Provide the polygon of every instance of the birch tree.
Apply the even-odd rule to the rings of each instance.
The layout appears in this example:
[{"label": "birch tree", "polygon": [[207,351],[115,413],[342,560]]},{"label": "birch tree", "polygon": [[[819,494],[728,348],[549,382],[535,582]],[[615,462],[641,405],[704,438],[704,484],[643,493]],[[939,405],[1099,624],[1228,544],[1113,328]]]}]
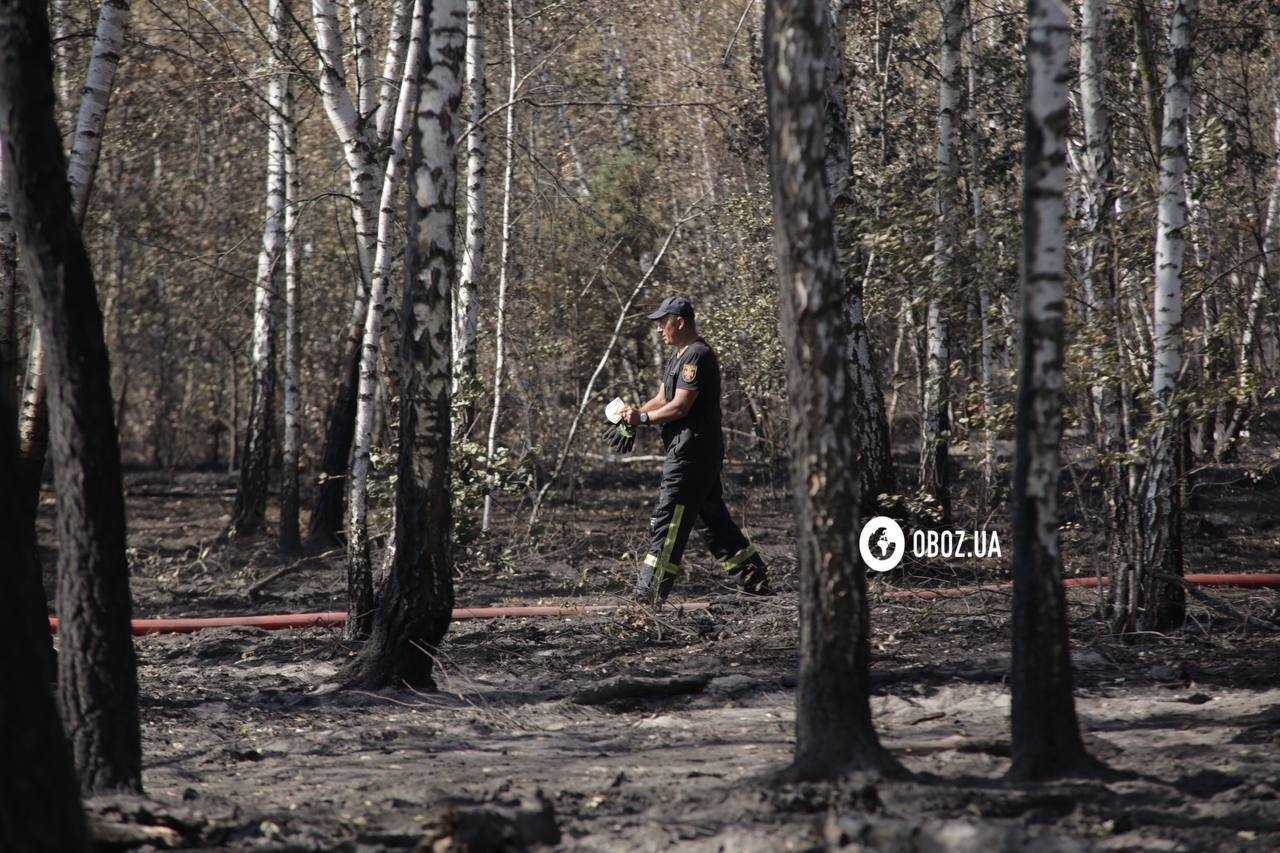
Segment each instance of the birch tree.
[{"label": "birch tree", "polygon": [[301,280],[299,249],[299,202],[301,179],[298,166],[298,138],[296,122],[296,100],[292,75],[286,75],[282,120],[284,147],[285,185],[284,216],[285,342],[283,364],[284,378],[283,382],[284,414],[282,445],[280,549],[284,555],[298,554],[302,547],[299,519],[299,457],[301,450],[301,426],[302,416],[299,383],[301,373],[299,357],[299,312]]},{"label": "birch tree", "polygon": [[[518,84],[515,33],[515,0],[507,0],[508,65],[509,70],[506,109],[506,130],[504,154],[503,193],[498,286],[495,325],[495,358],[492,403],[487,437],[486,460],[491,461],[497,452],[497,435],[502,403],[502,389],[505,364],[506,301],[512,228],[511,205],[514,168],[515,102]],[[487,533],[491,525],[493,497],[491,493],[486,493],[483,507],[481,529]]]},{"label": "birch tree", "polygon": [[[77,225],[83,224],[97,167],[109,103],[122,53],[124,36],[130,13],[130,0],[103,0],[92,46],[67,167],[67,176],[71,186],[73,216]],[[48,447],[49,435],[45,344],[41,330],[33,322],[28,350],[28,360],[19,417],[19,466],[21,487],[26,498],[24,509],[33,524]]]},{"label": "birch tree", "polygon": [[1022,328],[1016,430],[1017,440],[1013,490],[1014,581],[1012,662],[1011,666],[1013,778],[1038,779],[1094,768],[1084,748],[1074,707],[1064,589],[1058,537],[1057,489],[1062,420],[1066,148],[1069,125],[1068,93],[1071,26],[1065,0],[1029,0],[1027,8],[1026,71],[1028,80],[1024,124],[1023,254],[1020,307]]},{"label": "birch tree", "polygon": [[[386,293],[392,253],[391,245],[396,189],[405,161],[405,146],[415,108],[417,76],[425,46],[425,31],[428,0],[415,2],[412,29],[392,134],[393,148],[383,180],[378,230],[378,240],[363,336],[354,446],[350,473],[349,520],[347,532],[348,562],[348,618],[345,630],[349,638],[367,637],[372,624],[374,603],[371,559],[367,525],[367,487],[378,402],[380,353],[386,336],[383,328],[386,317]],[[398,387],[392,391],[404,394]],[[396,354],[386,353],[389,359]]]},{"label": "birch tree", "polygon": [[285,141],[286,79],[281,67],[284,48],[282,41],[286,25],[286,0],[269,0],[268,44],[271,52],[267,98],[268,117],[266,215],[254,289],[254,317],[252,341],[250,401],[238,488],[229,529],[230,534],[241,536],[256,533],[265,519],[274,435],[276,387],[276,297],[285,241],[286,149]]},{"label": "birch tree", "polygon": [[959,182],[958,127],[961,98],[961,37],[964,26],[966,0],[943,0],[939,68],[939,93],[936,191],[937,199],[937,222],[934,249],[932,290],[927,304],[925,378],[922,399],[922,432],[920,466],[920,484],[923,493],[937,500],[944,523],[950,516],[949,408],[950,404],[950,323],[947,303],[958,284],[956,253],[960,236],[957,197]]},{"label": "birch tree", "polygon": [[401,343],[402,380],[392,568],[375,615],[372,635],[349,670],[350,684],[372,690],[404,684],[432,689],[433,657],[449,626],[454,601],[450,547],[451,519],[450,480],[451,288],[456,271],[454,246],[456,167],[454,122],[461,98],[467,20],[465,0],[424,0],[427,47],[417,75],[415,120],[411,144],[410,193]]},{"label": "birch tree", "polygon": [[[476,291],[483,268],[485,245],[485,177],[488,149],[484,123],[487,91],[484,64],[484,31],[480,0],[467,0],[467,50],[466,54],[467,130],[467,155],[465,240],[455,302],[453,336],[453,358],[455,370],[454,393],[473,384],[476,376],[476,338],[478,323]],[[455,428],[461,432],[469,429],[473,415],[467,410]]]},{"label": "birch tree", "polygon": [[1115,168],[1110,110],[1106,100],[1108,0],[1084,0],[1081,12],[1080,63],[1080,101],[1086,142],[1082,160],[1083,229],[1086,235],[1080,250],[1080,275],[1085,297],[1085,322],[1094,337],[1089,395],[1097,427],[1096,446],[1103,458],[1109,535],[1122,560],[1128,556],[1127,539],[1129,494],[1126,468],[1118,459],[1126,444],[1120,382],[1121,370],[1118,343],[1120,318],[1118,314],[1117,271],[1114,259]]},{"label": "birch tree", "polygon": [[[320,90],[325,112],[343,150],[352,205],[357,260],[360,268],[350,315],[343,337],[342,356],[337,388],[326,418],[325,438],[321,455],[321,477],[313,505],[307,538],[314,546],[332,544],[342,524],[342,501],[354,436],[363,334],[368,312],[368,298],[377,243],[378,193],[383,177],[378,151],[389,149],[389,140],[379,134],[379,128],[391,129],[391,122],[366,121],[347,87],[342,36],[337,17],[337,0],[311,0],[319,59]],[[396,64],[398,38],[391,38],[386,63]],[[401,6],[411,6],[411,0],[398,0],[392,18],[393,36]],[[386,104],[392,99],[383,87],[377,103]]]},{"label": "birch tree", "polygon": [[1183,356],[1182,305],[1182,278],[1187,220],[1186,172],[1187,166],[1187,124],[1191,95],[1193,46],[1192,38],[1197,0],[1175,0],[1170,17],[1168,38],[1171,57],[1165,79],[1156,238],[1152,391],[1154,399],[1154,421],[1145,481],[1142,553],[1143,571],[1124,622],[1144,630],[1166,630],[1182,623],[1185,612],[1185,591],[1181,583],[1181,494],[1178,465],[1182,440],[1182,418],[1177,394]]},{"label": "birch tree", "polygon": [[845,64],[843,34],[847,24],[852,0],[829,0],[829,6],[822,9],[828,33],[825,52],[825,147],[824,170],[836,225],[837,247],[846,289],[845,310],[848,315],[850,374],[857,390],[855,397],[864,410],[855,423],[861,431],[856,441],[860,448],[861,496],[865,510],[875,509],[878,495],[892,491],[893,473],[888,422],[883,397],[873,359],[863,306],[863,278],[853,268],[860,237],[853,232],[852,156],[845,102]]},{"label": "birch tree", "polygon": [[968,150],[968,179],[974,233],[973,246],[978,265],[976,292],[978,307],[979,362],[978,373],[983,416],[980,471],[982,487],[980,503],[985,504],[995,486],[997,461],[995,444],[997,436],[994,350],[995,327],[992,293],[986,270],[989,237],[984,198],[983,166],[985,161],[983,132],[978,111],[979,99],[987,96],[982,82],[976,23],[970,3],[966,11],[965,44],[968,56],[968,92],[964,125],[966,145]]},{"label": "birch tree", "polygon": [[36,0],[10,0],[0,6],[0,133],[8,149],[4,162],[13,220],[30,285],[33,312],[45,341],[51,433],[57,495],[58,563],[57,612],[61,615],[58,679],[59,707],[69,735],[82,789],[86,792],[142,789],[136,663],[130,630],[131,600],[125,546],[125,512],[118,440],[113,413],[103,325],[93,274],[78,225],[54,108],[48,24],[45,4]]},{"label": "birch tree", "polygon": [[880,743],[871,722],[869,670],[869,621],[864,571],[858,557],[859,503],[855,439],[861,407],[855,399],[848,354],[848,319],[843,309],[847,295],[836,251],[833,215],[824,171],[825,143],[827,0],[768,0],[765,6],[765,79],[769,121],[769,147],[783,339],[787,345],[787,385],[791,410],[790,431],[800,577],[800,679],[797,689],[795,757],[789,774],[797,778],[823,778],[854,770],[896,772],[898,765]]}]

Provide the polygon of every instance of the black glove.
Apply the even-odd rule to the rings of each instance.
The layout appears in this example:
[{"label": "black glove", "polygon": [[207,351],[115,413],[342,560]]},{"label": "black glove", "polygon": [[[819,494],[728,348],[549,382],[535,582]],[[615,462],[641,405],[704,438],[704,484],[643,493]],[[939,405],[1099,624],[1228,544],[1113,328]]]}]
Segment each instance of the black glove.
[{"label": "black glove", "polygon": [[602,434],[603,439],[615,454],[623,454],[630,453],[634,445],[637,431],[624,423],[617,424],[608,424]]}]

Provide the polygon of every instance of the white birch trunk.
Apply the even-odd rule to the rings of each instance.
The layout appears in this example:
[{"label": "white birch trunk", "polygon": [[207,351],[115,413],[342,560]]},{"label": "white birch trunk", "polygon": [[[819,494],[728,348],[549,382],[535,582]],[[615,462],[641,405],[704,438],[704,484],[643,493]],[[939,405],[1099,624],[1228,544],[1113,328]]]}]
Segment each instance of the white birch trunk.
[{"label": "white birch trunk", "polygon": [[367,485],[378,400],[380,349],[384,335],[383,325],[388,316],[386,305],[387,280],[392,252],[391,241],[394,224],[396,185],[406,159],[406,144],[416,95],[415,86],[426,45],[426,17],[423,0],[418,0],[414,7],[412,29],[392,134],[392,149],[383,180],[377,245],[363,335],[350,480],[348,535],[349,637],[366,637],[371,626],[373,599],[372,575],[367,526]]},{"label": "white birch trunk", "polygon": [[[1171,55],[1165,82],[1155,261],[1152,378],[1155,426],[1151,441],[1146,481],[1143,553],[1144,572],[1181,573],[1181,560],[1176,552],[1181,512],[1177,466],[1178,446],[1181,442],[1181,421],[1175,397],[1183,361],[1182,278],[1185,250],[1185,231],[1188,219],[1185,175],[1187,164],[1187,125],[1191,96],[1192,74],[1192,32],[1197,0],[1175,0],[1169,22],[1169,44]],[[1185,593],[1181,586],[1145,577],[1137,604],[1141,611],[1140,628],[1159,630],[1181,621]]]},{"label": "white birch trunk", "polygon": [[77,222],[83,222],[100,152],[102,135],[116,71],[120,62],[124,36],[130,13],[130,0],[103,0],[80,104],[76,130],[68,165],[68,176],[71,186],[74,214]]},{"label": "white birch trunk", "polygon": [[374,144],[346,85],[341,32],[337,19],[336,0],[313,0],[312,6],[319,57],[320,90],[326,113],[343,149],[348,171],[349,190],[352,196],[357,248],[362,277],[352,314],[354,323],[363,323],[377,237],[377,192],[381,179],[381,170],[374,152]]},{"label": "white birch trunk", "polygon": [[1040,779],[1092,767],[1082,742],[1072,694],[1072,679],[1058,537],[1057,496],[1062,422],[1065,274],[1065,202],[1069,116],[1068,92],[1071,28],[1065,0],[1029,0],[1026,45],[1027,93],[1024,117],[1023,270],[1020,302],[1022,326],[1017,415],[1017,448],[1013,487],[1014,583],[1012,664],[1011,669],[1013,778]]},{"label": "white birch trunk", "polygon": [[[108,108],[130,13],[130,0],[103,0],[84,85],[67,167],[75,222],[83,226],[98,161]],[[28,361],[19,419],[19,466],[34,489],[31,500],[38,499],[39,479],[43,471],[48,443],[48,427],[45,343],[43,336],[33,319],[28,349]]]},{"label": "white birch trunk", "polygon": [[[476,291],[483,266],[485,243],[485,174],[487,158],[486,130],[482,122],[486,103],[486,84],[484,70],[484,33],[479,0],[467,0],[467,40],[465,89],[468,97],[468,116],[465,241],[454,309],[453,354],[455,369],[454,392],[476,376],[476,341],[478,318]],[[459,424],[464,429],[470,424]]]},{"label": "white birch trunk", "polygon": [[393,127],[400,88],[400,74],[407,52],[410,35],[410,26],[415,0],[395,0],[390,17],[386,50],[384,54],[382,72],[378,87],[378,105],[375,124],[377,138],[381,144],[389,144],[389,138]]},{"label": "white birch trunk", "polygon": [[278,271],[285,243],[284,220],[286,182],[284,117],[285,113],[286,73],[282,69],[283,46],[281,40],[286,31],[285,0],[270,0],[268,38],[271,53],[267,100],[269,115],[267,157],[266,215],[254,289],[254,319],[252,339],[250,409],[247,422],[245,448],[230,530],[234,536],[255,533],[264,522],[272,448],[276,378],[276,296],[278,289]]},{"label": "white birch trunk", "polygon": [[[497,450],[497,437],[502,401],[502,388],[505,354],[505,316],[511,236],[511,203],[513,172],[515,121],[514,99],[518,84],[515,33],[514,0],[507,0],[508,55],[509,69],[506,116],[505,154],[499,278],[495,326],[495,355],[493,400],[487,439],[486,460],[491,461]],[[490,529],[492,509],[492,494],[486,493],[482,518],[482,531],[487,533]]]},{"label": "white birch trunk", "polygon": [[923,400],[920,478],[922,491],[937,500],[944,522],[950,515],[949,475],[949,409],[950,397],[949,367],[950,355],[949,312],[945,303],[958,285],[955,254],[960,234],[957,199],[959,171],[957,133],[961,95],[960,64],[961,35],[963,30],[965,0],[943,0],[942,11],[943,16],[939,63],[940,71],[937,160],[937,227],[935,241],[932,291],[928,302],[926,326],[927,352]]},{"label": "white birch trunk", "polygon": [[378,105],[379,88],[375,72],[376,66],[371,33],[372,19],[368,0],[347,0],[347,7],[351,26],[352,42],[356,73],[356,103],[362,128],[372,119],[376,120],[373,114]]},{"label": "white birch trunk", "polygon": [[285,75],[284,111],[282,116],[285,166],[284,249],[285,343],[283,363],[283,415],[281,509],[280,539],[282,552],[291,553],[300,550],[301,542],[299,527],[299,462],[301,447],[301,399],[299,389],[300,368],[299,353],[299,305],[301,281],[299,265],[298,204],[301,180],[298,169],[295,95],[292,76]]},{"label": "white birch trunk", "polygon": [[451,316],[449,306],[456,259],[454,246],[456,167],[454,129],[461,92],[465,31],[465,0],[431,0],[420,5],[427,19],[425,56],[414,89],[417,93],[406,254],[406,282],[401,312],[400,355],[403,382],[400,412],[394,531],[390,549],[394,556],[370,638],[352,668],[357,684],[369,689],[406,685],[433,689],[432,666],[436,650],[447,630],[452,613],[450,459]]},{"label": "white birch trunk", "polygon": [[995,444],[997,432],[994,414],[996,406],[994,382],[994,324],[987,268],[988,235],[984,206],[982,172],[984,141],[977,108],[979,96],[986,96],[980,85],[979,58],[976,25],[971,7],[967,12],[965,44],[968,56],[968,95],[965,124],[968,153],[968,178],[974,230],[974,248],[977,261],[977,283],[979,342],[979,381],[983,412],[983,432],[980,469],[985,498],[996,483],[996,455]]}]

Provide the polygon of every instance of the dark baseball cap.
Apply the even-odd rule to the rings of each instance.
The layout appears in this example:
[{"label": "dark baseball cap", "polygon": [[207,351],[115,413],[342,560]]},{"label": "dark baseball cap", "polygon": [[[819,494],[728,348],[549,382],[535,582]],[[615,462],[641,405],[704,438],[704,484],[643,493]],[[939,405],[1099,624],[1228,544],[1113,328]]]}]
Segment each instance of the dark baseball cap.
[{"label": "dark baseball cap", "polygon": [[675,315],[690,318],[694,318],[694,309],[693,304],[687,296],[669,296],[661,303],[657,310],[647,315],[649,320],[657,320],[668,315]]}]

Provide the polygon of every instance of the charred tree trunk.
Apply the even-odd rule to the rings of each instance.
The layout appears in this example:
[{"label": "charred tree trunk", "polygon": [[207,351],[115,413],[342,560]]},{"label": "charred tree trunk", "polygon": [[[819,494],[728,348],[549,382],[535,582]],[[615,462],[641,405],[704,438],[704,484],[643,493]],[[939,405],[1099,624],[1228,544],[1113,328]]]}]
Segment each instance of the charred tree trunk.
[{"label": "charred tree trunk", "polygon": [[427,46],[418,74],[416,114],[412,137],[407,249],[400,358],[402,365],[399,451],[392,567],[375,616],[372,635],[349,670],[350,685],[373,689],[405,684],[433,689],[433,657],[449,626],[454,599],[450,549],[451,519],[450,478],[451,288],[456,263],[454,243],[456,171],[454,122],[461,97],[462,68],[466,41],[466,0],[421,0],[427,23]]},{"label": "charred tree trunk", "polygon": [[1023,268],[1020,305],[1022,326],[1013,493],[1014,585],[1011,682],[1012,702],[1012,778],[1039,779],[1089,769],[1095,765],[1085,752],[1074,707],[1068,633],[1058,537],[1057,489],[1062,428],[1061,398],[1063,354],[1066,147],[1069,128],[1068,92],[1071,27],[1064,5],[1056,0],[1029,0],[1026,45],[1028,90],[1024,118]]},{"label": "charred tree trunk", "polygon": [[[72,757],[49,687],[47,658],[48,634],[43,591],[34,592],[11,583],[0,600],[0,618],[7,627],[9,635],[0,647],[0,677],[6,686],[0,692],[0,727],[11,735],[0,740],[0,808],[0,849],[16,851],[87,851],[89,838],[81,806]],[[39,577],[39,567],[33,560],[35,548],[31,527],[24,522],[15,489],[0,491],[0,550],[16,563],[14,573],[17,578]],[[0,482],[14,482],[16,408],[12,395],[0,398]],[[12,44],[7,35],[14,25],[7,10],[0,10],[0,43]],[[28,617],[37,609],[40,619],[33,621]],[[33,13],[43,4],[29,3]]]},{"label": "charred tree trunk", "polygon": [[[379,401],[379,366],[382,346],[395,340],[394,332],[383,328],[385,319],[397,317],[399,313],[386,310],[386,294],[390,264],[395,192],[405,159],[405,143],[413,113],[417,73],[425,46],[425,0],[415,4],[411,36],[392,134],[393,150],[384,176],[378,230],[378,241],[363,338],[354,448],[351,465],[348,530],[348,619],[345,626],[346,636],[351,639],[368,637],[375,611],[372,563],[367,525],[368,508],[367,489],[376,416],[383,408]],[[389,394],[403,393],[401,389],[391,387]],[[401,371],[388,369],[388,385],[391,373],[398,375]]]},{"label": "charred tree trunk", "polygon": [[342,504],[355,429],[362,341],[377,238],[377,193],[382,175],[374,151],[382,140],[369,130],[382,124],[369,125],[363,121],[346,85],[341,30],[337,21],[337,0],[311,0],[319,55],[320,87],[326,114],[343,149],[347,169],[359,269],[352,307],[343,338],[341,367],[335,395],[327,414],[320,477],[308,527],[308,542],[315,549],[333,545],[342,526]]},{"label": "charred tree trunk", "polygon": [[118,442],[113,413],[103,324],[89,260],[75,219],[60,138],[54,115],[49,35],[44,3],[28,1],[1,6],[0,49],[0,132],[9,147],[6,173],[15,228],[31,282],[33,310],[46,343],[51,430],[58,502],[59,574],[58,611],[61,616],[58,692],[83,790],[90,792],[142,788],[136,665],[130,630],[131,604],[125,546],[125,512]]},{"label": "charred tree trunk", "polygon": [[859,503],[855,439],[862,406],[854,398],[848,356],[848,319],[843,309],[847,293],[836,250],[833,214],[824,175],[826,86],[825,75],[827,0],[769,0],[765,8],[765,70],[775,231],[783,336],[788,343],[788,389],[791,408],[791,437],[800,573],[800,681],[798,685],[795,758],[788,775],[797,778],[824,778],[856,770],[894,772],[900,768],[879,741],[871,722],[869,667],[869,621],[864,572],[858,557]]}]

